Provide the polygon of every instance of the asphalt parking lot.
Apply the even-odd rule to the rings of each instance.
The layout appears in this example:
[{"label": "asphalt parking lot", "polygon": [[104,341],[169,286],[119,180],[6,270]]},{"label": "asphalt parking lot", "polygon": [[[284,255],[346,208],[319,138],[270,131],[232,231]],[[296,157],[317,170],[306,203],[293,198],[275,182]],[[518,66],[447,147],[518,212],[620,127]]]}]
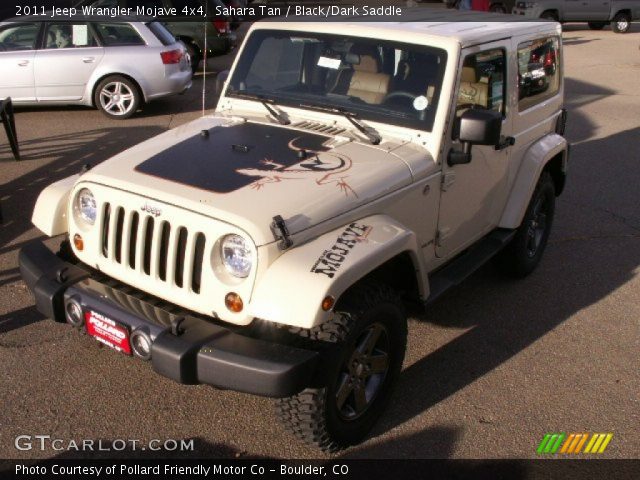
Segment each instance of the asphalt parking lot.
[{"label": "asphalt parking lot", "polygon": [[[640,202],[640,91],[640,26],[636,24],[632,33],[620,35],[571,24],[565,30],[566,105],[570,112],[567,136],[573,147],[568,186],[558,203],[554,229],[542,266],[524,281],[509,282],[488,265],[421,316],[411,320],[407,358],[394,400],[368,442],[337,455],[352,458],[495,458],[536,457],[535,450],[545,432],[613,432],[605,458],[638,458],[640,447]],[[15,436],[43,434],[65,439],[194,439],[195,451],[175,456],[313,458],[323,455],[299,443],[278,425],[269,400],[203,386],[182,386],[153,373],[148,365],[97,346],[95,341],[66,326],[46,320],[34,309],[32,297],[18,276],[17,251],[26,242],[41,235],[28,221],[38,194],[50,182],[78,172],[84,163],[96,164],[134,144],[200,116],[203,78],[199,74],[188,94],[150,104],[142,114],[123,122],[109,120],[95,110],[72,107],[20,109],[15,113],[23,160],[15,163],[0,131],[0,194],[5,222],[0,232],[0,458],[74,457],[76,452],[18,451],[14,446]],[[168,455],[146,451],[84,453],[90,457]],[[213,75],[206,80],[206,110],[215,106]],[[217,59],[210,68],[219,70],[226,59]]]}]

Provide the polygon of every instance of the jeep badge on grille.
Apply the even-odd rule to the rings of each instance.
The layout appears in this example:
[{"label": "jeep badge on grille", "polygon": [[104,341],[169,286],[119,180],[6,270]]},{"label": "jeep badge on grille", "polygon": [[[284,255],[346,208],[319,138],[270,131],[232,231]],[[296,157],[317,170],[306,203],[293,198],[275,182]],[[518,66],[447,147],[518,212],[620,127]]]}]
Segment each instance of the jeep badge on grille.
[{"label": "jeep badge on grille", "polygon": [[141,208],[142,212],[146,212],[156,217],[160,216],[161,215],[161,211],[159,208],[155,207],[152,206],[147,203],[145,203]]}]

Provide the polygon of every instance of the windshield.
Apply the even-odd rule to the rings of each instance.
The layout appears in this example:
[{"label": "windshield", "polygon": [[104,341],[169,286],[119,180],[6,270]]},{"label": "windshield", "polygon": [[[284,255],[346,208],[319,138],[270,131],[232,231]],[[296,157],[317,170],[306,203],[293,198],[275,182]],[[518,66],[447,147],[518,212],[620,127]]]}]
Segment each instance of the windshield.
[{"label": "windshield", "polygon": [[444,50],[431,47],[348,36],[275,30],[257,30],[251,34],[231,80],[227,95],[248,94],[271,100],[279,104],[293,106],[318,106],[351,112],[363,119],[415,128],[428,131],[432,129],[447,58]]}]

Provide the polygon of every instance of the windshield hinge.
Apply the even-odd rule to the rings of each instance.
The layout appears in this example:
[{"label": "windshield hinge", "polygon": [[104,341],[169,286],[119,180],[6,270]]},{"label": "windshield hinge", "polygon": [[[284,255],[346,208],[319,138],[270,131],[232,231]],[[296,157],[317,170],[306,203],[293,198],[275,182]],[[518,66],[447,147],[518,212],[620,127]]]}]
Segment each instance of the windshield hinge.
[{"label": "windshield hinge", "polygon": [[289,237],[289,233],[288,229],[284,220],[281,215],[277,215],[273,217],[273,221],[270,226],[270,228],[275,240],[279,242],[278,245],[279,250],[285,250],[291,247],[293,243]]},{"label": "windshield hinge", "polygon": [[436,247],[442,247],[443,243],[445,239],[448,235],[451,229],[447,228],[443,228],[436,231],[435,242]]},{"label": "windshield hinge", "polygon": [[444,173],[442,177],[441,184],[441,190],[443,191],[447,191],[455,181],[455,172],[453,171],[449,171],[445,173]]}]

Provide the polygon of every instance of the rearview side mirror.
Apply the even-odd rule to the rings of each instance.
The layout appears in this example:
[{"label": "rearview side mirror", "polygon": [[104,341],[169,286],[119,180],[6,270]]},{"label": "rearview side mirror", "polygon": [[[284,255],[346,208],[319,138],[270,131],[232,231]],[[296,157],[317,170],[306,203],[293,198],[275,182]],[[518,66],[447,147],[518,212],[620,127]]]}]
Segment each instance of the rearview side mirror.
[{"label": "rearview side mirror", "polygon": [[462,144],[462,151],[449,151],[448,165],[465,164],[471,162],[471,147],[474,145],[492,145],[496,146],[500,143],[502,122],[503,118],[501,113],[493,110],[479,109],[472,108],[465,111],[457,121],[456,129],[457,133],[457,138]]}]

